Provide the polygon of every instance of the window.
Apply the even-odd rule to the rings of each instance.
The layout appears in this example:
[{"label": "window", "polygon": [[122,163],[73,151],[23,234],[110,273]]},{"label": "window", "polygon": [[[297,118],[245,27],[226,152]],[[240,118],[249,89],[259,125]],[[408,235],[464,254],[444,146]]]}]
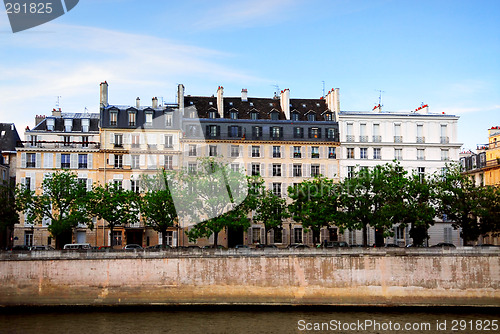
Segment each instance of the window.
[{"label": "window", "polygon": [[353,128],[353,124],[351,123],[347,123],[346,126],[346,141],[349,142],[354,142]]},{"label": "window", "polygon": [[302,228],[294,228],[294,237],[295,243],[301,243],[303,242],[302,235]]},{"label": "window", "polygon": [[25,188],[31,190],[31,177],[26,177],[25,180]]},{"label": "window", "polygon": [[318,165],[311,165],[311,177],[315,177],[320,175],[320,166]]},{"label": "window", "polygon": [[355,173],[355,167],[353,166],[348,166],[347,169],[347,178],[353,178]]},{"label": "window", "polygon": [[[189,111],[189,118],[193,119],[196,118],[197,114],[196,110],[191,110],[193,111]],[[193,103],[193,101],[190,101],[191,106]]]},{"label": "window", "polygon": [[293,157],[296,158],[301,158],[301,147],[299,146],[294,146],[293,149]]},{"label": "window", "polygon": [[332,121],[332,115],[331,113],[327,113],[324,115],[325,121]]},{"label": "window", "polygon": [[294,111],[291,115],[291,120],[294,121],[299,121],[299,114],[295,112]]},{"label": "window", "polygon": [[449,159],[449,150],[447,149],[441,149],[441,160],[446,161],[450,160]]},{"label": "window", "polygon": [[165,115],[165,126],[167,127],[171,127],[173,123],[173,113],[171,112],[167,112],[163,115]]},{"label": "window", "polygon": [[321,132],[319,128],[309,128],[309,138],[321,138]]},{"label": "window", "polygon": [[119,154],[115,154],[114,157],[114,168],[123,168],[123,155]]},{"label": "window", "polygon": [[197,154],[196,145],[189,145],[189,150],[188,155],[191,156],[197,156]]},{"label": "window", "polygon": [[139,194],[140,192],[140,182],[139,180],[135,180],[131,179],[130,181],[131,185],[131,189],[134,193]]},{"label": "window", "polygon": [[112,240],[112,246],[121,246],[122,244],[122,232],[120,231],[113,231]]},{"label": "window", "polygon": [[117,112],[115,111],[111,111],[110,114],[110,126],[116,126],[117,124]]},{"label": "window", "polygon": [[273,146],[273,158],[281,158],[281,147],[279,146]]},{"label": "window", "polygon": [[394,142],[397,143],[402,143],[403,139],[402,141],[401,128],[401,124],[394,124]]},{"label": "window", "polygon": [[293,176],[296,177],[302,177],[302,165],[300,164],[294,164],[293,167]]},{"label": "window", "polygon": [[[26,156],[26,168],[35,168],[36,166],[36,154],[34,153],[27,153]],[[69,169],[69,166],[68,167]]]},{"label": "window", "polygon": [[211,137],[217,137],[219,135],[218,126],[216,125],[209,125],[208,128],[209,131],[208,136]]},{"label": "window", "polygon": [[318,159],[320,157],[319,152],[319,147],[315,146],[314,146],[312,147],[311,148],[311,158],[316,159]]},{"label": "window", "polygon": [[277,112],[272,112],[271,115],[271,120],[279,120],[279,113]]},{"label": "window", "polygon": [[279,183],[273,183],[273,194],[278,197],[281,197],[281,185],[283,184]]},{"label": "window", "polygon": [[367,128],[366,124],[362,123],[361,125],[360,123],[360,142],[368,142],[368,138],[366,128]]},{"label": "window", "polygon": [[240,135],[240,131],[241,131],[239,127],[237,126],[229,126],[229,137],[239,137]]},{"label": "window", "polygon": [[230,118],[233,119],[238,119],[238,113],[237,111],[233,111],[231,112],[230,113]]},{"label": "window", "polygon": [[153,122],[153,113],[151,112],[146,112],[145,115],[145,125],[148,126],[152,126]]},{"label": "window", "polygon": [[232,145],[231,148],[231,157],[239,157],[239,146],[235,145]]},{"label": "window", "polygon": [[164,158],[164,169],[168,170],[172,170],[173,168],[173,156],[171,155],[165,155]]},{"label": "window", "polygon": [[71,137],[67,136],[64,136],[63,139],[64,146],[70,146],[71,142]]},{"label": "window", "polygon": [[113,181],[113,185],[118,188],[123,188],[123,181],[120,179],[114,179]]},{"label": "window", "polygon": [[89,147],[89,137],[87,136],[82,136],[82,147]]},{"label": "window", "polygon": [[24,238],[24,244],[27,246],[33,246],[33,231],[25,231]]},{"label": "window", "polygon": [[132,111],[131,111],[128,113],[129,119],[128,118],[129,127],[133,127],[136,126],[136,113]]},{"label": "window", "polygon": [[425,160],[425,150],[423,149],[417,149],[417,160]]},{"label": "window", "polygon": [[273,176],[276,177],[280,177],[282,176],[281,171],[281,164],[274,164],[272,165],[273,171]]},{"label": "window", "polygon": [[309,113],[307,116],[308,121],[310,121],[311,122],[316,120],[316,115],[313,113]]},{"label": "window", "polygon": [[419,178],[419,182],[420,180],[421,184],[424,180],[425,174],[425,167],[418,167],[417,169],[417,173]]},{"label": "window", "polygon": [[419,143],[425,143],[425,138],[423,136],[423,126],[422,124],[418,124],[417,127],[417,135],[416,142]]},{"label": "window", "polygon": [[64,169],[69,169],[70,167],[70,154],[61,154],[61,168]]},{"label": "window", "polygon": [[189,163],[188,166],[188,173],[191,174],[195,174],[197,169],[197,164],[195,163]]},{"label": "window", "polygon": [[165,135],[165,148],[172,148],[173,146],[173,136],[171,135]]},{"label": "window", "polygon": [[395,153],[395,157],[393,157],[397,160],[402,160],[402,149],[395,149],[394,151]]},{"label": "window", "polygon": [[239,164],[237,163],[232,163],[231,166],[231,170],[236,173],[240,172]]},{"label": "window", "polygon": [[347,159],[354,159],[354,148],[347,148]]},{"label": "window", "polygon": [[131,158],[131,168],[134,169],[139,169],[140,167],[140,156],[138,155],[132,155]]},{"label": "window", "polygon": [[73,120],[71,119],[64,119],[65,132],[71,132],[72,130],[72,126]]},{"label": "window", "polygon": [[256,228],[252,228],[252,242],[255,243],[260,243],[261,229],[260,227]]},{"label": "window", "polygon": [[282,136],[282,129],[283,128],[279,127],[274,126],[276,127],[271,127],[271,137],[274,138],[281,138]]},{"label": "window", "polygon": [[283,237],[282,230],[281,228],[276,228],[272,231],[274,231],[274,238],[273,242],[276,243],[281,243],[283,242],[282,237]]},{"label": "window", "polygon": [[447,243],[453,243],[452,236],[452,227],[444,227],[444,242]]},{"label": "window", "polygon": [[213,157],[217,156],[217,146],[215,145],[210,145],[209,148],[209,156]]},{"label": "window", "polygon": [[381,158],[381,148],[374,148],[373,151],[373,159],[378,160],[382,159]]},{"label": "window", "polygon": [[260,146],[253,146],[251,147],[252,153],[252,157],[260,157]]},{"label": "window", "polygon": [[251,120],[257,120],[258,118],[258,113],[256,112],[251,112],[250,115]]},{"label": "window", "polygon": [[449,138],[447,134],[447,126],[446,124],[442,124],[441,127],[441,135],[440,142],[444,144],[449,143]]},{"label": "window", "polygon": [[333,128],[328,128],[327,131],[327,138],[330,139],[334,139],[335,137],[335,129]]},{"label": "window", "polygon": [[331,159],[336,159],[336,148],[334,147],[329,147],[328,150],[328,158]]},{"label": "window", "polygon": [[373,142],[381,142],[380,127],[380,125],[378,124],[373,124]]},{"label": "window", "polygon": [[209,115],[208,113],[210,119],[215,119],[216,117],[216,111],[209,111]]},{"label": "window", "polygon": [[294,139],[295,138],[303,138],[303,128],[299,127],[294,127],[293,132]]},{"label": "window", "polygon": [[261,175],[260,174],[260,164],[253,163],[251,166],[252,170],[251,169],[252,175],[253,176]]},{"label": "window", "polygon": [[37,140],[37,136],[35,135],[31,135],[30,138],[30,146],[35,147],[36,147],[38,143]]},{"label": "window", "polygon": [[140,146],[140,135],[138,134],[132,134],[131,137],[131,144],[132,148],[139,148]]},{"label": "window", "polygon": [[260,138],[262,135],[262,127],[258,126],[253,126],[252,129],[252,134],[253,138]]},{"label": "window", "polygon": [[117,147],[123,147],[123,134],[115,134],[114,137],[114,146]]},{"label": "window", "polygon": [[360,148],[360,159],[368,159],[368,149],[366,148]]},{"label": "window", "polygon": [[78,157],[78,168],[81,169],[87,169],[87,154],[79,154]]}]

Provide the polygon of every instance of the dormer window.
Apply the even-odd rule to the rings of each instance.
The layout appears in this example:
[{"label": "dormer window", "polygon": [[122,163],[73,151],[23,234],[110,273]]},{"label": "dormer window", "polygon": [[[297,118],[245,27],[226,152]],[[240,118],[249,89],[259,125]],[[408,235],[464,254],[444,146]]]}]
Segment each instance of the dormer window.
[{"label": "dormer window", "polygon": [[209,118],[211,119],[215,119],[216,117],[216,112],[214,111],[209,111]]},{"label": "dormer window", "polygon": [[165,126],[167,127],[171,127],[172,125],[173,113],[171,112],[166,112],[164,113],[165,119]]},{"label": "dormer window", "polygon": [[231,111],[230,114],[230,118],[233,119],[238,119],[238,112],[234,111]]},{"label": "dormer window", "polygon": [[54,131],[55,125],[55,119],[53,118],[47,118],[46,120],[47,130],[50,131]]},{"label": "dormer window", "polygon": [[271,120],[279,120],[279,113],[277,112],[272,112],[271,115]]},{"label": "dormer window", "polygon": [[153,122],[153,113],[151,112],[146,112],[145,115],[145,125],[148,126],[152,126]]},{"label": "dormer window", "polygon": [[330,113],[326,113],[324,117],[326,121],[332,121],[332,114]]},{"label": "dormer window", "polygon": [[313,113],[309,113],[307,117],[308,117],[308,121],[315,121],[316,119],[316,115]]},{"label": "dormer window", "polygon": [[291,120],[294,121],[299,121],[299,114],[295,112],[291,114]]},{"label": "dormer window", "polygon": [[251,112],[250,114],[251,120],[257,120],[258,118],[258,113],[256,112]]},{"label": "dormer window", "polygon": [[65,132],[71,132],[72,130],[72,126],[73,120],[71,119],[64,119]]},{"label": "dormer window", "polygon": [[135,127],[136,125],[136,112],[134,111],[129,111],[128,116],[128,123],[129,127]]},{"label": "dormer window", "polygon": [[82,132],[89,132],[90,120],[91,119],[82,119]]},{"label": "dormer window", "polygon": [[114,111],[110,111],[110,126],[117,126],[117,112],[115,109]]}]

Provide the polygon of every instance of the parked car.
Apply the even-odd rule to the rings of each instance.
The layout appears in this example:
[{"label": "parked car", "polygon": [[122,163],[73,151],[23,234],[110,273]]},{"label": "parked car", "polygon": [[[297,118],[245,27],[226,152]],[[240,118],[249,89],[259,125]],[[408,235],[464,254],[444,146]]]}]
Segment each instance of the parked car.
[{"label": "parked car", "polygon": [[225,249],[227,248],[221,245],[213,246],[215,245],[205,245],[207,246],[203,246],[202,249]]},{"label": "parked car", "polygon": [[453,244],[451,243],[447,243],[441,242],[443,243],[439,243],[430,247],[434,248],[455,248],[457,247]]},{"label": "parked car", "polygon": [[112,246],[100,246],[99,245],[98,250],[103,250],[112,249]]},{"label": "parked car", "polygon": [[171,246],[170,245],[166,245],[158,244],[159,245],[150,246],[145,249],[150,250],[156,250],[167,249],[171,249]]},{"label": "parked car", "polygon": [[391,243],[387,243],[389,244],[385,244],[384,247],[387,248],[397,248],[401,247],[397,244]]},{"label": "parked car", "polygon": [[247,245],[239,244],[240,245],[236,245],[235,248],[237,249],[241,249],[245,248],[246,249],[251,248]]},{"label": "parked car", "polygon": [[91,249],[91,245],[88,243],[77,243],[73,244],[65,244],[63,248],[65,250],[89,250]]},{"label": "parked car", "polygon": [[300,249],[311,248],[308,245],[302,244],[291,244],[287,247],[290,249]]},{"label": "parked car", "polygon": [[474,247],[487,248],[496,248],[500,247],[500,245],[486,244],[479,244],[481,245],[477,245]]},{"label": "parked car", "polygon": [[48,245],[40,245],[36,246],[32,246],[30,247],[30,251],[42,251],[55,250],[52,246]]},{"label": "parked car", "polygon": [[266,245],[264,244],[257,244],[256,247],[258,249],[262,249],[266,248],[277,249],[277,246],[273,244]]},{"label": "parked car", "polygon": [[143,249],[143,247],[137,244],[128,244],[122,248],[125,250],[138,250]]},{"label": "parked car", "polygon": [[9,250],[14,251],[28,251],[30,250],[30,246],[24,245],[16,245],[14,246]]},{"label": "parked car", "polygon": [[348,243],[343,241],[331,241],[326,243],[326,248],[334,248],[345,247],[349,247]]}]

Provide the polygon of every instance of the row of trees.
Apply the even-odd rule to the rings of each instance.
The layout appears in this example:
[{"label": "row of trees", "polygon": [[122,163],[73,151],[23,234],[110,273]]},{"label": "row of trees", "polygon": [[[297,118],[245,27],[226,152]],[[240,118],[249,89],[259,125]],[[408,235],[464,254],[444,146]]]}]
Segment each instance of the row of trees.
[{"label": "row of trees", "polygon": [[214,236],[214,247],[218,242],[217,235],[224,229],[247,229],[250,225],[249,215],[253,211],[253,221],[264,224],[266,239],[270,229],[279,230],[286,218],[291,218],[313,233],[313,242],[320,243],[320,229],[335,225],[341,231],[348,230],[363,230],[363,244],[367,245],[368,228],[372,227],[385,236],[392,236],[394,226],[409,227],[414,244],[423,244],[428,236],[427,231],[437,215],[446,215],[455,228],[462,228],[462,238],[467,242],[475,240],[481,235],[500,231],[500,189],[493,187],[476,187],[471,179],[462,175],[458,166],[450,166],[446,174],[428,176],[408,173],[397,163],[361,169],[349,178],[337,183],[322,176],[306,180],[287,189],[289,200],[274,195],[272,191],[265,189],[262,177],[245,177],[242,171],[234,171],[226,164],[213,158],[201,160],[199,173],[186,173],[182,171],[159,171],[156,175],[144,176],[140,179],[143,190],[141,195],[113,184],[95,185],[91,191],[87,191],[85,185],[78,182],[76,175],[64,171],[53,174],[42,181],[43,194],[37,194],[20,186],[17,190],[17,204],[19,210],[25,212],[28,222],[39,223],[44,219],[51,219],[48,229],[56,241],[56,246],[61,247],[78,223],[84,223],[93,228],[92,218],[97,217],[106,221],[111,232],[117,226],[124,226],[142,220],[165,237],[167,229],[174,226],[181,220],[189,222],[193,225],[186,233],[191,241],[204,237]]}]

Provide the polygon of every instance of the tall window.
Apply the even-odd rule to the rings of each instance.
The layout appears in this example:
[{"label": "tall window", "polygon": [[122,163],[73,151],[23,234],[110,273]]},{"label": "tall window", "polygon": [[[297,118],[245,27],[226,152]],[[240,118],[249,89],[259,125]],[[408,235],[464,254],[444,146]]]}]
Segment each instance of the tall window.
[{"label": "tall window", "polygon": [[381,148],[374,148],[373,151],[373,159],[378,160],[382,159],[381,158]]},{"label": "tall window", "polygon": [[331,159],[336,159],[336,148],[334,147],[329,147],[328,150],[328,158]]},{"label": "tall window", "polygon": [[251,166],[252,170],[251,173],[252,171],[252,176],[255,176],[260,175],[260,164],[256,163],[253,163]]},{"label": "tall window", "polygon": [[310,128],[310,133],[309,138],[321,138],[321,132],[319,128]]},{"label": "tall window", "polygon": [[368,149],[366,148],[360,148],[360,159],[368,159]]},{"label": "tall window", "polygon": [[307,116],[308,121],[310,121],[311,122],[316,120],[316,115],[313,113],[309,113]]},{"label": "tall window", "polygon": [[311,158],[316,159],[318,159],[320,157],[319,152],[319,147],[315,146],[314,146],[312,147],[311,148]]},{"label": "tall window", "polygon": [[82,136],[82,147],[88,147],[89,145],[89,136]]},{"label": "tall window", "polygon": [[172,170],[173,168],[173,156],[171,155],[165,155],[164,160],[164,168],[167,170]]},{"label": "tall window", "polygon": [[291,120],[294,121],[299,121],[299,114],[295,112],[294,111],[291,115]]},{"label": "tall window", "polygon": [[296,158],[301,158],[301,147],[299,146],[294,146],[293,149],[293,157]]},{"label": "tall window", "polygon": [[381,142],[380,127],[380,125],[378,124],[373,124],[373,142]]},{"label": "tall window", "polygon": [[151,112],[146,112],[145,115],[145,125],[148,126],[152,126],[153,122],[153,113]]},{"label": "tall window", "polygon": [[[36,154],[34,153],[27,153],[26,156],[26,168],[35,168],[36,166]],[[69,167],[70,166],[66,167],[69,168]]]},{"label": "tall window", "polygon": [[252,112],[250,113],[251,119],[252,120],[257,120],[258,118],[258,113],[256,112]]},{"label": "tall window", "polygon": [[320,175],[320,166],[318,165],[311,165],[311,177],[315,177]]},{"label": "tall window", "polygon": [[87,169],[87,154],[79,154],[78,157],[78,168],[81,169]]},{"label": "tall window", "polygon": [[446,161],[450,160],[449,159],[449,150],[447,149],[441,149],[441,160]]},{"label": "tall window", "polygon": [[70,154],[61,154],[61,168],[64,169],[69,169],[70,167]]},{"label": "tall window", "polygon": [[279,146],[273,146],[273,158],[280,158],[281,156],[281,147]]},{"label": "tall window", "polygon": [[447,126],[446,124],[442,124],[440,128],[441,128],[441,134],[440,142],[443,143],[449,143],[449,138],[447,132]]},{"label": "tall window", "polygon": [[115,154],[114,157],[114,168],[119,168],[117,169],[123,168],[123,155],[119,154]]},{"label": "tall window", "polygon": [[327,113],[324,115],[325,121],[332,121],[332,115],[331,113]]},{"label": "tall window", "polygon": [[112,240],[112,246],[121,246],[122,244],[122,232],[120,231],[113,231]]},{"label": "tall window", "polygon": [[116,111],[112,111],[111,113],[110,111],[110,126],[116,126],[117,124],[117,113]]},{"label": "tall window", "polygon": [[229,136],[232,137],[238,137],[239,135],[239,127],[237,126],[230,126],[229,129]]},{"label": "tall window", "polygon": [[233,110],[230,114],[230,118],[233,119],[238,119],[238,112],[234,111]]},{"label": "tall window", "polygon": [[397,143],[402,143],[401,126],[401,124],[394,124],[394,142]]},{"label": "tall window", "polygon": [[123,134],[115,134],[114,137],[114,146],[117,147],[123,147]]},{"label": "tall window", "polygon": [[271,115],[271,120],[279,120],[279,113],[277,112],[272,112]]},{"label": "tall window", "polygon": [[417,160],[425,160],[425,150],[423,149],[417,149]]},{"label": "tall window", "polygon": [[219,135],[218,132],[218,126],[216,125],[210,125],[209,128],[209,137],[217,137]]},{"label": "tall window", "polygon": [[140,192],[140,184],[139,180],[135,180],[131,179],[130,181],[131,185],[131,190],[137,194],[141,193]]},{"label": "tall window", "polygon": [[215,119],[216,117],[216,112],[214,111],[209,111],[209,118],[211,119]]},{"label": "tall window", "polygon": [[278,127],[274,126],[276,127],[271,127],[271,137],[274,138],[280,138],[282,133],[281,130],[283,128],[279,127]]},{"label": "tall window", "polygon": [[424,180],[425,174],[425,167],[418,167],[417,169],[417,173],[419,178],[419,182],[420,180],[421,184]]},{"label": "tall window", "polygon": [[347,159],[354,159],[354,148],[347,148]]},{"label": "tall window", "polygon": [[302,233],[302,228],[294,228],[294,235],[295,243],[301,243],[303,242]]},{"label": "tall window", "polygon": [[367,127],[366,124],[362,123],[364,124],[360,124],[360,142],[368,142],[368,139],[366,127]]},{"label": "tall window", "polygon": [[173,136],[171,135],[165,135],[165,148],[172,148],[173,146]]},{"label": "tall window", "polygon": [[253,146],[251,147],[252,153],[252,157],[260,157],[260,146]]},{"label": "tall window", "polygon": [[273,183],[273,194],[278,197],[281,197],[282,193],[281,192],[282,184],[280,183]]},{"label": "tall window", "polygon": [[132,148],[139,148],[140,146],[140,135],[138,134],[132,134],[131,137],[131,144]]},{"label": "tall window", "polygon": [[191,156],[197,156],[197,154],[196,145],[189,145],[189,150],[188,155]]},{"label": "tall window", "polygon": [[355,167],[353,166],[348,166],[347,169],[347,177],[349,178],[353,178],[354,176],[355,171]]},{"label": "tall window", "polygon": [[136,113],[134,112],[129,112],[128,114],[129,118],[128,122],[130,127],[132,127],[136,126]]},{"label": "tall window", "polygon": [[64,146],[70,146],[71,144],[71,137],[69,136],[64,136],[63,138]]},{"label": "tall window", "polygon": [[188,166],[188,173],[191,174],[195,174],[197,169],[197,164],[195,163],[189,163]]},{"label": "tall window", "polygon": [[253,126],[252,129],[252,134],[254,138],[260,138],[262,135],[262,127],[258,126]]},{"label": "tall window", "polygon": [[393,157],[397,160],[402,160],[402,149],[395,149],[394,151],[395,153],[395,157]]},{"label": "tall window", "polygon": [[281,164],[274,164],[272,165],[273,171],[273,176],[277,177],[281,177],[282,176],[281,169]]},{"label": "tall window", "polygon": [[423,135],[423,126],[422,124],[418,124],[417,127],[417,135],[416,142],[419,143],[424,143],[425,141],[425,139]]},{"label": "tall window", "polygon": [[299,127],[294,127],[293,130],[293,134],[294,138],[303,138],[303,128]]},{"label": "tall window", "polygon": [[139,169],[140,167],[140,156],[138,155],[132,155],[131,158],[131,168],[134,169]]},{"label": "tall window", "polygon": [[167,112],[163,115],[165,115],[165,126],[167,127],[171,127],[173,122],[172,123],[173,117],[172,112]]},{"label": "tall window", "polygon": [[294,164],[293,167],[293,176],[296,177],[302,177],[302,165],[300,164]]},{"label": "tall window", "polygon": [[347,123],[346,126],[346,141],[349,142],[354,142],[353,127],[353,123]]},{"label": "tall window", "polygon": [[217,156],[217,146],[215,145],[210,145],[209,148],[209,156],[213,157]]},{"label": "tall window", "polygon": [[239,157],[239,146],[237,145],[232,145],[231,148],[231,157]]},{"label": "tall window", "polygon": [[335,137],[335,129],[333,128],[328,128],[327,131],[327,138],[330,139],[334,139]]}]

